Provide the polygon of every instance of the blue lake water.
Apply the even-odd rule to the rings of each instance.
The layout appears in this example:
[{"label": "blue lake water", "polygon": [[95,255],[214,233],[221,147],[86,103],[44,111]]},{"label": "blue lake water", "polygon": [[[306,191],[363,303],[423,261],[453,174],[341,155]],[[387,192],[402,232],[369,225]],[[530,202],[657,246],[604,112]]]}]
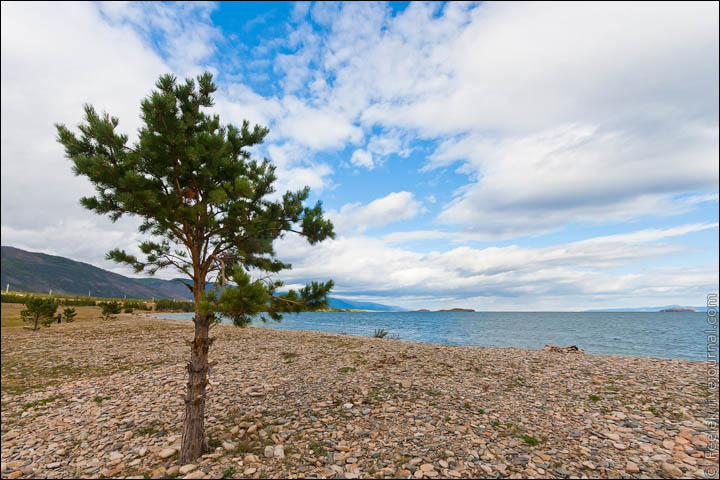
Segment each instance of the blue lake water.
[{"label": "blue lake water", "polygon": [[[355,312],[305,312],[285,315],[281,323],[253,321],[253,325],[277,329],[310,330],[368,336],[372,336],[375,330],[381,328],[403,340],[452,345],[500,347],[511,347],[527,349],[539,349],[547,344],[563,346],[576,345],[588,353],[645,357],[673,358],[701,361],[708,359],[706,333],[709,328],[706,313],[680,312],[665,313],[655,312],[609,313],[582,312],[578,313],[531,312],[390,312],[385,313]],[[157,314],[158,317],[190,320],[194,314],[188,313]]]}]

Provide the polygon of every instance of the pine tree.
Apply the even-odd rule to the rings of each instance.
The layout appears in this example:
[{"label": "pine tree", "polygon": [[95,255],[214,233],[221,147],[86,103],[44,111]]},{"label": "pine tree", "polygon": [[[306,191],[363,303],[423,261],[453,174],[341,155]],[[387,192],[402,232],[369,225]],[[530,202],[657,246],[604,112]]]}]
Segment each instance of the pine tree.
[{"label": "pine tree", "polygon": [[122,306],[116,300],[111,302],[107,302],[102,305],[102,315],[105,320],[109,320],[113,318],[113,315],[119,314],[122,310]]},{"label": "pine tree", "polygon": [[66,323],[70,323],[74,322],[75,318],[77,315],[76,308],[72,308],[68,307],[70,308],[65,308],[63,311],[63,317]]},{"label": "pine tree", "polygon": [[20,312],[21,317],[23,321],[33,324],[33,330],[38,330],[40,324],[41,326],[49,327],[53,322],[55,313],[57,309],[58,305],[52,298],[47,298],[31,297],[26,300],[25,305],[26,308]]},{"label": "pine tree", "polygon": [[[194,335],[189,363],[182,448],[179,457],[179,463],[187,463],[200,456],[205,447],[204,414],[209,363],[208,353],[213,340],[208,333],[221,314],[232,319],[236,326],[247,326],[254,315],[279,321],[284,313],[325,308],[333,281],[313,282],[299,291],[276,293],[283,284],[270,276],[292,266],[276,258],[272,242],[287,232],[301,234],[311,245],[334,236],[333,225],[323,217],[321,201],[312,207],[303,205],[309,196],[309,187],[274,198],[275,167],[266,159],[260,162],[250,158],[249,148],[262,142],[269,129],[243,122],[241,127],[220,124],[219,117],[202,111],[213,105],[212,94],[217,90],[210,73],[179,83],[173,75],[164,75],[156,82],[156,88],[141,104],[142,125],[137,142],[130,147],[127,135],[117,133],[118,119],[107,114],[99,115],[91,105],[85,105],[85,122],[78,126],[81,134],[77,136],[63,125],[57,125],[58,140],[73,163],[74,174],[85,176],[95,185],[97,195],[80,199],[83,206],[116,221],[124,215],[134,215],[143,219],[138,231],[150,237],[139,245],[142,256],[138,257],[117,249],[107,253],[109,259],[130,265],[138,272],[153,274],[161,268],[173,267],[193,281],[189,287],[195,300]],[[213,277],[220,288],[206,293],[206,280]],[[225,288],[226,280],[235,283],[234,288]]]}]

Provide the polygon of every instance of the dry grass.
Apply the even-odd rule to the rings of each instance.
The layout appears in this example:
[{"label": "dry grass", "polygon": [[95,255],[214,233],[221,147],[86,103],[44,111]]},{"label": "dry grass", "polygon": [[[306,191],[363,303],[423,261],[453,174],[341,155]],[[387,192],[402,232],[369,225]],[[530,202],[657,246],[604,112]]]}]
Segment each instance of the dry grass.
[{"label": "dry grass", "polygon": [[[8,303],[2,303],[1,308],[1,325],[3,328],[8,327],[20,327],[24,325],[20,316],[20,312],[26,307],[22,304]],[[76,318],[76,322],[85,322],[89,321],[93,322],[100,321],[101,308],[94,306],[81,306],[77,307],[71,307],[76,309],[77,314]],[[62,312],[66,306],[61,305],[56,312]]]}]

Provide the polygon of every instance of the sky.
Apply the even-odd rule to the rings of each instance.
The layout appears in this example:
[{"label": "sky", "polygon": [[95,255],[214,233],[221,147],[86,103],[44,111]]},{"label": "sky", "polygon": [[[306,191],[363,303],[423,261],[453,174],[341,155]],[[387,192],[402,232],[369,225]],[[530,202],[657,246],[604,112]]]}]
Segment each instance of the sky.
[{"label": "sky", "polygon": [[[87,180],[73,175],[52,126],[61,122],[73,128],[81,121],[84,102],[120,118],[119,130],[133,138],[140,126],[139,105],[161,74],[171,72],[183,79],[210,70],[219,88],[213,109],[224,123],[240,124],[244,119],[271,128],[265,143],[253,151],[255,158],[268,158],[277,166],[279,191],[311,186],[310,204],[321,199],[338,237],[310,247],[302,238],[289,235],[275,244],[279,257],[294,267],[279,277],[291,287],[332,278],[336,283],[333,296],[413,308],[461,307],[492,311],[571,310],[669,305],[705,305],[707,294],[718,291],[718,3],[411,3],[138,2],[80,3],[2,2],[1,244],[67,257],[133,277],[132,271],[104,259],[105,252],[117,247],[137,253],[139,219],[126,217],[115,223],[80,207],[79,198],[94,191]],[[178,276],[170,270],[158,274],[164,279]]]}]

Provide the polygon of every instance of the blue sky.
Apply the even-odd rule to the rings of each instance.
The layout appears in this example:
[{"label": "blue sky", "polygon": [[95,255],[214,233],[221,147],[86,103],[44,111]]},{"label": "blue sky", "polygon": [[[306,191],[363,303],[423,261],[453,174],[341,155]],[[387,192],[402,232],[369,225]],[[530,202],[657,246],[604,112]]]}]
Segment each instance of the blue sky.
[{"label": "blue sky", "polygon": [[183,78],[210,69],[219,87],[215,109],[223,122],[241,123],[243,119],[271,127],[270,136],[254,153],[277,164],[280,190],[310,186],[336,225],[338,239],[312,247],[291,236],[276,244],[279,254],[295,266],[281,277],[291,286],[333,277],[337,285],[335,295],[414,308],[468,307],[483,310],[567,310],[675,304],[703,305],[706,294],[718,290],[718,4],[645,4],[347,3],[140,3],[2,4],[2,244],[74,258],[125,274],[131,273],[102,258],[111,247],[137,248],[136,219],[112,223],[81,209],[76,200],[91,189],[84,179],[73,177],[52,130],[53,123],[78,124],[84,101],[115,114],[131,137],[139,125],[138,107],[159,74],[170,71]]}]

